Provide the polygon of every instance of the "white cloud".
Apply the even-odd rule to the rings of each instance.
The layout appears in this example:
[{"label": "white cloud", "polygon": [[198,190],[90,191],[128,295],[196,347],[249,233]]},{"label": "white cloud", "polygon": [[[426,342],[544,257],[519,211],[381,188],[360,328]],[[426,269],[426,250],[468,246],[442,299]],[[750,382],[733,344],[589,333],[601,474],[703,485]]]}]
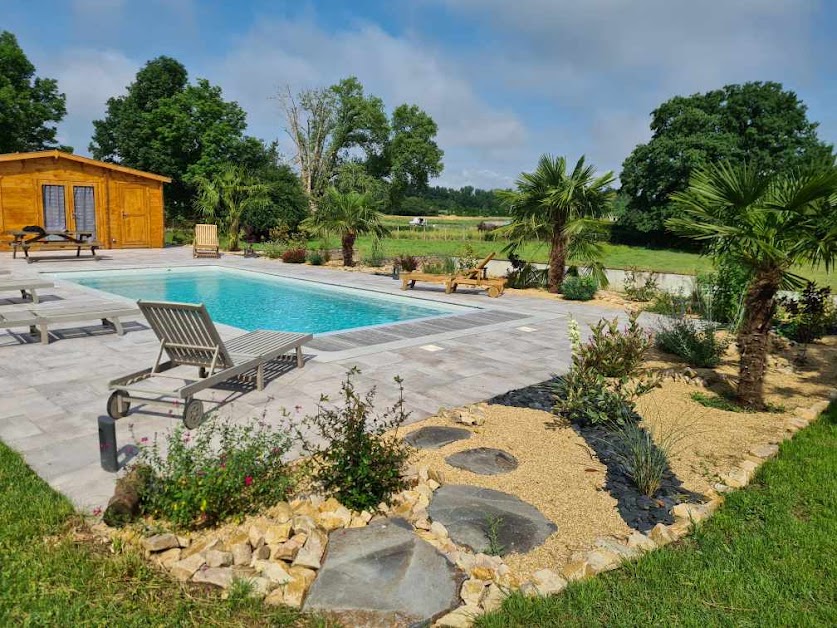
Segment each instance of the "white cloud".
[{"label": "white cloud", "polygon": [[76,153],[87,154],[87,146],[93,130],[91,121],[103,116],[108,98],[124,93],[126,87],[133,79],[139,64],[116,50],[72,49],[63,53],[44,65],[43,74],[57,79],[60,92],[66,93],[68,114],[59,126],[60,140],[73,146]]}]

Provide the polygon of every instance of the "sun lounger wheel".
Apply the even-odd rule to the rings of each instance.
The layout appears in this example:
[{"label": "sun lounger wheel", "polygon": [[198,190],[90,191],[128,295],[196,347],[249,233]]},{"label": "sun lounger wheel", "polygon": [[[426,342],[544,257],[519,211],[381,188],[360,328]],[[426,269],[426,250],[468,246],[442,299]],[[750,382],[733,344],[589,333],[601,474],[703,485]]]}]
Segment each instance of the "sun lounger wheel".
[{"label": "sun lounger wheel", "polygon": [[128,413],[130,409],[130,402],[126,393],[120,390],[115,390],[110,396],[107,403],[107,412],[110,417],[116,420],[125,417]]},{"label": "sun lounger wheel", "polygon": [[197,399],[190,399],[186,401],[183,413],[183,424],[189,429],[196,429],[202,422],[204,414],[203,403]]}]

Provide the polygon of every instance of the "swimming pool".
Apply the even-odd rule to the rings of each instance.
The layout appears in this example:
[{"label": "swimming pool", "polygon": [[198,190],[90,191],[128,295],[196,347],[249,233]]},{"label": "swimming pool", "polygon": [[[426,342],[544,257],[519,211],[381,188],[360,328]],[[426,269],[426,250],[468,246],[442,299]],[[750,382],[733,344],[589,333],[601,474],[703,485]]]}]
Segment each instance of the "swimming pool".
[{"label": "swimming pool", "polygon": [[132,299],[157,300],[197,303],[204,303],[215,321],[247,330],[265,329],[312,333],[320,333],[474,311],[473,308],[435,303],[408,297],[392,296],[360,289],[339,287],[315,282],[285,278],[263,273],[218,267],[164,268],[52,273],[53,277]]}]

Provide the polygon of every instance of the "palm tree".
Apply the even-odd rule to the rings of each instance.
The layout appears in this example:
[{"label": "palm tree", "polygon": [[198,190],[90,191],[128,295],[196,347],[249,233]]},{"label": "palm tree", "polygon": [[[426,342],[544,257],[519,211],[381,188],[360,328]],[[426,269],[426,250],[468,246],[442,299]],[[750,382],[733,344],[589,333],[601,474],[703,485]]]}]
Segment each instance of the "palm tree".
[{"label": "palm tree", "polygon": [[334,188],[329,188],[318,211],[304,221],[301,226],[320,236],[337,233],[341,238],[344,266],[354,266],[353,250],[357,235],[369,233],[381,238],[389,232],[381,223],[382,216],[370,194],[352,191],[343,193]]},{"label": "palm tree", "polygon": [[602,228],[599,220],[608,209],[611,193],[607,188],[616,180],[612,171],[596,177],[594,165],[585,165],[584,155],[579,159],[572,171],[568,173],[566,158],[543,154],[534,172],[521,174],[516,183],[517,190],[501,192],[501,196],[509,207],[513,222],[504,231],[513,240],[510,246],[514,248],[530,238],[546,239],[550,244],[548,286],[549,292],[559,292],[571,254],[578,261],[595,269],[603,276],[603,269],[596,262],[601,255],[601,248],[596,242],[595,233]]},{"label": "palm tree", "polygon": [[742,404],[757,409],[764,409],[763,388],[770,326],[776,307],[775,297],[780,288],[798,288],[804,280],[791,272],[796,264],[824,264],[827,270],[837,261],[837,170],[832,163],[802,171],[773,175],[760,172],[752,165],[735,166],[728,163],[722,163],[695,171],[687,189],[671,196],[681,215],[668,221],[667,226],[678,234],[711,244],[714,254],[727,256],[750,271],[751,279],[744,296],[742,321],[736,337],[740,355],[737,395]]},{"label": "palm tree", "polygon": [[239,166],[227,163],[218,174],[211,176],[200,176],[195,179],[197,194],[195,202],[197,208],[206,220],[220,223],[229,240],[228,248],[232,251],[238,250],[241,227],[248,212],[264,208],[270,204],[269,185],[260,182]]}]

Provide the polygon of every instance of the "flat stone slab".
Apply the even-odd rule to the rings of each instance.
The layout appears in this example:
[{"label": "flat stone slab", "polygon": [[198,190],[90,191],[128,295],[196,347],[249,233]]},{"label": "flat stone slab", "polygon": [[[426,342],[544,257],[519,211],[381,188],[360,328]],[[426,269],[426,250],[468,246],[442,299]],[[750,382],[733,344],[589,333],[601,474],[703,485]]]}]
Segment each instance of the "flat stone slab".
[{"label": "flat stone slab", "polygon": [[537,508],[512,495],[495,490],[467,485],[445,485],[436,490],[427,512],[433,520],[442,523],[455,543],[467,546],[477,553],[490,549],[501,555],[513,552],[527,552],[540,545],[557,529],[556,525],[544,517]]},{"label": "flat stone slab", "polygon": [[331,532],[325,562],[309,592],[304,607],[306,611],[333,612],[356,619],[363,615],[363,625],[409,625],[430,620],[459,605],[459,588],[464,575],[431,545],[414,534],[410,525],[401,518],[381,520],[363,528],[343,529]]},{"label": "flat stone slab", "polygon": [[470,438],[471,433],[468,429],[442,426],[427,426],[412,432],[406,436],[404,440],[410,445],[419,449],[437,449],[454,442]]},{"label": "flat stone slab", "polygon": [[452,466],[470,471],[476,474],[485,475],[496,475],[510,472],[518,467],[518,460],[509,453],[499,449],[481,447],[454,453],[446,458],[446,462]]}]

